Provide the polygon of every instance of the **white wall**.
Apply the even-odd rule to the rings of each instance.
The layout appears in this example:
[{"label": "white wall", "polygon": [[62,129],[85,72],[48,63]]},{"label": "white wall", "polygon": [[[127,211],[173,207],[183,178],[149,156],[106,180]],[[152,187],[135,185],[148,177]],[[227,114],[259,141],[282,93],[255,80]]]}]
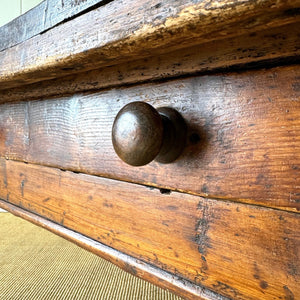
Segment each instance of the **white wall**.
[{"label": "white wall", "polygon": [[9,22],[15,18],[29,10],[44,0],[0,0],[0,26],[1,26]]}]

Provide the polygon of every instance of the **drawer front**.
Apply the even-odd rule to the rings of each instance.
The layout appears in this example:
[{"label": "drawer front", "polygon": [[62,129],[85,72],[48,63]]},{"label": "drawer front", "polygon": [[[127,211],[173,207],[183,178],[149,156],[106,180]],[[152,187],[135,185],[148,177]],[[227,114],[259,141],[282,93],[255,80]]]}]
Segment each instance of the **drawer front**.
[{"label": "drawer front", "polygon": [[[209,300],[214,296],[204,297],[202,291],[204,287],[225,297],[236,299],[299,299],[300,261],[300,197],[300,91],[299,86],[300,70],[298,65],[264,70],[202,76],[78,94],[34,101],[0,104],[0,198],[10,203],[86,236],[100,243],[179,278],[197,287],[191,292],[176,279],[168,279],[167,287],[191,299],[197,295]],[[156,107],[169,106],[179,111],[187,123],[188,131],[185,149],[180,157],[171,164],[150,163],[141,167],[132,167],[121,161],[114,151],[111,139],[111,129],[116,115],[124,105],[134,101],[144,101]],[[124,264],[123,269],[145,278],[142,271]],[[160,280],[151,280],[163,286]]]},{"label": "drawer front", "polygon": [[[266,70],[198,77],[135,86],[43,100],[5,104],[1,104],[0,117],[0,157],[50,166],[57,168],[96,175],[209,197],[224,199],[273,207],[298,212],[300,208],[300,97],[299,82],[300,70],[298,66],[293,66]],[[187,122],[188,127],[187,146],[179,159],[170,164],[161,164],[154,162],[142,167],[131,167],[122,162],[115,153],[111,141],[111,130],[114,119],[118,112],[123,106],[132,101],[146,101],[155,107],[169,106],[178,110]]]}]

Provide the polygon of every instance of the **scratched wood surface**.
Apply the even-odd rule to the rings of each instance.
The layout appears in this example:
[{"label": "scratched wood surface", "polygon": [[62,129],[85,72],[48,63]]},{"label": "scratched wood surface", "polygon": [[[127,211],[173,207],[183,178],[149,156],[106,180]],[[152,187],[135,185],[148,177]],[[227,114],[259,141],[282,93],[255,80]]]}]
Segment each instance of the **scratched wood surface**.
[{"label": "scratched wood surface", "polygon": [[[94,93],[76,94],[72,96],[38,101],[1,104],[0,109],[0,156],[8,159],[24,161],[134,182],[216,198],[221,198],[279,208],[299,212],[300,206],[300,101],[299,79],[300,71],[298,66],[292,66],[265,70],[203,76],[108,90]],[[175,163],[164,165],[153,162],[146,166],[137,168],[125,165],[114,152],[111,141],[111,128],[118,111],[126,104],[136,100],[146,101],[157,107],[166,105],[175,108],[184,116],[189,128],[187,146],[182,156]]]},{"label": "scratched wood surface", "polygon": [[0,199],[0,207],[15,215],[33,223],[34,224],[50,231],[107,260],[113,263],[128,272],[134,275],[147,280],[163,288],[170,290],[186,299],[220,300],[228,300],[227,298],[216,293],[202,286],[197,285],[174,274],[170,273],[134,257],[128,255],[110,247],[100,242],[83,235],[80,233],[67,228],[62,225],[21,208],[6,201]]},{"label": "scratched wood surface", "polygon": [[163,79],[190,74],[216,71],[221,69],[232,68],[246,69],[250,67],[257,68],[276,63],[283,63],[296,61],[299,57],[300,53],[300,23],[282,26],[271,30],[265,30],[236,37],[220,41],[215,41],[204,44],[198,45],[168,53],[113,66],[67,76],[67,77],[50,80],[24,86],[4,90],[0,90],[0,103],[41,98],[59,95],[70,94],[91,90],[115,87],[135,83],[140,83],[151,80]]},{"label": "scratched wood surface", "polygon": [[59,1],[55,0],[45,0],[29,11],[0,28],[0,52],[6,49],[21,43],[30,38],[48,30],[58,24],[75,17],[80,13],[84,13],[87,9],[102,5],[109,2],[104,0],[63,0]]},{"label": "scratched wood surface", "polygon": [[206,287],[224,296],[234,299],[298,299],[300,295],[299,285],[300,277],[300,215],[293,213],[226,201],[208,199],[176,192],[165,194],[156,189],[128,183],[46,167],[0,159],[0,198],[78,232],[111,247],[192,282]]},{"label": "scratched wood surface", "polygon": [[0,71],[0,89],[4,89],[57,77],[101,67],[115,65],[123,62],[151,56],[173,50],[185,48],[193,45],[259,31],[267,28],[270,29],[299,21],[299,13],[300,1],[290,0],[240,0],[236,1],[226,0],[221,1],[201,0],[162,1],[158,0],[148,1],[125,0],[111,2],[76,18],[71,22],[66,22],[7,50],[0,52],[0,63],[2,67]]},{"label": "scratched wood surface", "polygon": [[[0,43],[0,195],[0,206],[51,230],[109,260],[130,272],[190,299],[228,299],[300,299],[300,267],[300,68],[295,63],[299,60],[300,0],[288,0],[215,0],[161,1],[157,0],[79,1],[65,0],[50,7],[44,6],[55,1],[49,0],[35,9],[43,15],[36,27],[31,26],[39,16],[30,12],[18,20],[26,20],[26,26],[18,31],[10,30],[18,21],[0,29],[0,34],[6,30],[5,38]],[[167,105],[177,109],[188,123],[187,146],[181,158],[169,166],[153,163],[141,168],[128,167],[117,158],[111,143],[111,126],[117,113],[125,104],[137,100],[147,101],[157,107]],[[263,64],[269,68],[245,72],[240,70]],[[237,66],[237,72],[226,73],[227,67]],[[77,14],[71,22],[62,21]],[[271,69],[276,63],[282,66]],[[176,79],[180,75],[190,76]]]}]

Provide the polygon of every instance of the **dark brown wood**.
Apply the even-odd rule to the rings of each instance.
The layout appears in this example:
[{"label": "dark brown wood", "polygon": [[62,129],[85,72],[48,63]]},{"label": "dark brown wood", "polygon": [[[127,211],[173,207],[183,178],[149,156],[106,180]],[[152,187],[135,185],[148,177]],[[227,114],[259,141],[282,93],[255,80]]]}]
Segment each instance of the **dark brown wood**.
[{"label": "dark brown wood", "polygon": [[[0,108],[0,156],[10,159],[19,160],[129,181],[200,195],[268,206],[299,212],[300,138],[299,66],[291,66],[266,70],[204,76],[98,92],[38,101],[3,104]],[[176,109],[182,114],[188,125],[188,135],[187,146],[182,156],[175,163],[164,165],[154,162],[139,168],[134,168],[122,163],[113,150],[111,139],[111,130],[114,118],[122,107],[133,100],[141,100],[151,104],[155,107],[170,106]]]},{"label": "dark brown wood", "polygon": [[187,127],[185,121],[178,111],[170,107],[159,107],[157,110],[163,122],[163,138],[161,148],[158,154],[155,159],[155,161],[165,164],[171,163],[178,159],[182,153],[186,145],[187,131]]},{"label": "dark brown wood", "polygon": [[107,0],[63,0],[59,1],[55,0],[45,0],[24,14],[18,17],[0,28],[0,52],[8,48],[12,47],[48,30],[57,25],[65,21],[75,17],[79,14],[86,12],[88,9],[95,8],[111,1]]},{"label": "dark brown wood", "polygon": [[162,2],[158,0],[152,1],[145,0],[141,1],[129,0],[125,1],[115,1],[91,11],[68,22],[61,24],[39,36],[35,36],[19,45],[0,52],[0,89],[5,89],[67,75],[113,65],[159,54],[185,48],[190,46],[256,32],[261,30],[274,28],[299,21],[299,1],[291,0],[262,0],[232,1],[186,0]]},{"label": "dark brown wood", "polygon": [[[207,199],[195,196],[174,192],[168,194],[143,186],[45,167],[0,159],[0,197],[10,203],[32,212],[72,230],[76,231],[121,252],[182,278],[232,299],[298,299],[300,295],[299,285],[300,275],[300,215],[293,213],[226,201]],[[131,268],[130,262],[127,268]]]},{"label": "dark brown wood", "polygon": [[137,59],[129,63],[114,66],[110,66],[100,69],[69,76],[11,89],[0,90],[0,103],[7,102],[34,99],[85,91],[143,82],[155,79],[168,78],[181,75],[194,74],[197,72],[204,72],[222,68],[238,67],[243,70],[249,67],[249,63],[264,67],[279,61],[283,63],[295,61],[300,54],[300,23],[296,23],[269,30],[260,31],[237,37],[198,45],[161,55],[144,59]]},{"label": "dark brown wood", "polygon": [[186,140],[186,125],[184,120],[176,110],[168,107],[162,107],[157,110],[147,103],[139,101],[134,101],[124,106],[118,113],[114,121],[112,129],[112,142],[114,149],[119,157],[128,164],[134,166],[142,166],[148,164],[154,159],[161,163],[170,163],[177,159],[184,149]]},{"label": "dark brown wood", "polygon": [[[30,37],[34,30],[43,30],[38,26],[33,30],[34,17],[18,33],[11,31],[3,42],[12,46],[0,52],[0,199],[1,206],[56,233],[117,264],[125,270],[190,299],[296,299],[300,299],[300,88],[300,39],[300,0],[187,0],[173,0],[75,1],[83,9],[93,2],[97,6],[85,13],[79,12],[73,20],[54,25],[57,20],[66,18],[74,1],[66,0],[44,11],[44,32]],[[120,109],[134,100],[150,104],[164,114],[160,107],[173,107],[187,122],[186,146],[181,156],[171,164],[165,165],[155,161],[138,168],[126,165],[114,153],[111,134],[114,119]],[[49,28],[46,20],[51,20],[51,11],[64,3],[66,7],[55,13],[54,22]],[[13,42],[21,36],[24,41],[14,46]],[[21,18],[28,20],[32,12]],[[268,69],[244,71],[263,67]]]},{"label": "dark brown wood", "polygon": [[132,257],[92,239],[89,238],[75,231],[69,229],[59,224],[53,222],[0,199],[0,207],[10,212],[15,215],[33,223],[34,224],[50,231],[72,242],[85,249],[98,255],[111,262],[128,272],[143,279],[147,280],[163,288],[170,290],[187,299],[220,300],[226,300],[226,298],[214,293],[214,292],[201,286],[194,284],[182,278],[164,271],[140,260]]},{"label": "dark brown wood", "polygon": [[158,154],[161,148],[164,135],[164,128],[162,119],[158,112],[149,104],[139,101],[135,101],[124,106],[118,113],[114,121],[112,129],[112,142],[116,153],[126,163],[133,166],[140,166],[145,165],[152,161]]}]

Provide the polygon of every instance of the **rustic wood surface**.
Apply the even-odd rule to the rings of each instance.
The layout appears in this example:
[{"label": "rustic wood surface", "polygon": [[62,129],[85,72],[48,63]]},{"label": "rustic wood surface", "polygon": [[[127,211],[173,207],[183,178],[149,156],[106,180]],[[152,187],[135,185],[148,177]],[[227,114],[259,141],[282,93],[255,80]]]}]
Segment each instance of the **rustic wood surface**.
[{"label": "rustic wood surface", "polygon": [[[177,1],[143,0],[100,1],[68,0],[49,6],[54,0],[48,0],[24,16],[0,29],[7,36],[0,43],[0,199],[0,206],[22,217],[48,229],[113,262],[129,272],[175,292],[188,299],[269,299],[300,299],[300,70],[299,65],[283,66],[299,62],[300,0],[181,0]],[[171,106],[183,115],[188,125],[187,147],[181,157],[169,166],[154,162],[142,167],[131,167],[122,162],[114,152],[111,140],[111,128],[118,111],[131,101],[145,101],[156,107]],[[266,63],[269,69],[239,72],[242,68]],[[18,31],[9,30],[22,20],[27,24]],[[237,73],[226,73],[227,67],[236,66]],[[76,14],[80,15],[69,22],[62,22],[67,18],[73,18]],[[92,10],[83,12],[90,5],[95,5]],[[173,79],[182,75],[195,77]],[[208,73],[218,68],[218,74]],[[281,67],[271,69],[277,62]]]},{"label": "rustic wood surface", "polygon": [[94,8],[109,2],[108,0],[63,0],[59,1],[55,0],[45,0],[24,14],[5,25],[0,28],[0,52],[6,49],[22,42],[47,30],[64,21],[74,17],[80,13],[84,13],[90,8]]},{"label": "rustic wood surface", "polygon": [[113,263],[128,272],[143,279],[147,280],[159,286],[170,290],[186,299],[220,300],[228,300],[228,299],[205,288],[194,284],[178,276],[169,273],[133,257],[116,250],[97,241],[89,238],[79,233],[69,229],[59,224],[53,222],[0,199],[0,207],[1,207],[15,215],[44,228],[72,242],[85,249],[96,254]]},{"label": "rustic wood surface", "polygon": [[249,205],[219,200],[212,200],[176,192],[167,193],[147,187],[113,180],[40,166],[0,159],[0,198],[78,232],[126,254],[197,284],[202,285],[220,294],[233,299],[298,299],[300,295],[299,285],[300,277],[300,215],[298,214]]},{"label": "rustic wood surface", "polygon": [[0,103],[15,101],[34,99],[85,91],[118,86],[135,83],[139,83],[151,80],[164,79],[171,77],[210,71],[222,68],[237,67],[244,69],[251,67],[265,66],[276,63],[285,63],[288,61],[299,59],[300,51],[300,23],[297,23],[258,32],[220,41],[216,41],[179,50],[165,54],[145,59],[138,59],[132,62],[76,74],[61,78],[40,82],[33,84],[10,89],[0,90]]},{"label": "rustic wood surface", "polygon": [[[0,108],[0,156],[15,160],[19,160],[134,182],[215,198],[223,198],[300,212],[300,99],[299,80],[300,70],[298,66],[291,66],[266,70],[203,76],[158,83],[154,83],[93,93],[79,94],[73,96],[37,101],[2,104]],[[179,111],[188,123],[188,135],[187,146],[181,157],[172,164],[165,165],[154,162],[142,167],[131,167],[122,162],[115,153],[111,141],[111,130],[114,119],[120,109],[126,104],[136,100],[147,101],[155,107],[169,106]]]},{"label": "rustic wood surface", "polygon": [[125,0],[111,2],[50,30],[39,36],[34,37],[16,46],[0,52],[0,63],[2,67],[0,71],[0,89],[4,89],[30,83],[63,76],[74,73],[118,64],[127,61],[159,54],[168,51],[185,48],[193,45],[213,41],[280,26],[299,21],[300,0],[253,0],[224,1],[198,0],[162,1],[158,0],[148,1]]}]

